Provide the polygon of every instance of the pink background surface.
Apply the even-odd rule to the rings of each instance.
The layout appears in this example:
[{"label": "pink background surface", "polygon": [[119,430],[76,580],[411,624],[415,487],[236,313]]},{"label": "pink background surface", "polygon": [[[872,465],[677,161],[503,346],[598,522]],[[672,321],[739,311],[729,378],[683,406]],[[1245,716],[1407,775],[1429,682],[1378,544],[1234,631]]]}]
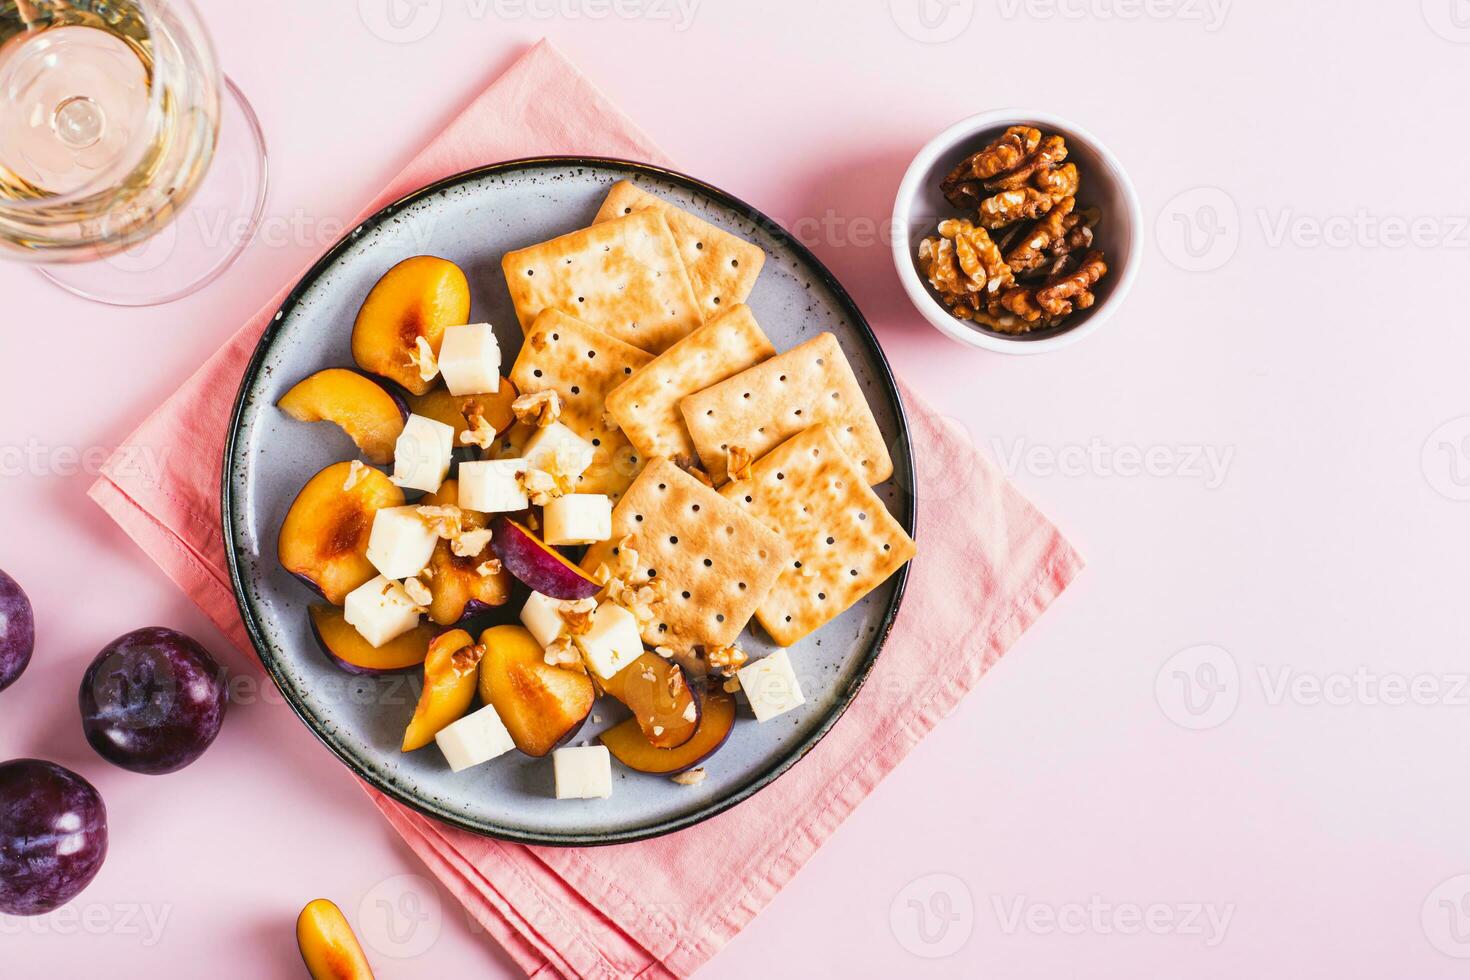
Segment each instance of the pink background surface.
[{"label": "pink background surface", "polygon": [[[307,899],[331,896],[358,922],[380,977],[513,975],[509,962],[433,884],[347,775],[172,585],[85,497],[93,464],[286,280],[294,277],[426,139],[534,39],[548,35],[686,170],[731,190],[790,226],[848,283],[901,372],[1001,462],[1088,556],[1089,569],[956,713],[874,794],[793,883],[702,975],[1097,977],[1184,975],[1462,976],[1470,949],[1467,756],[1463,546],[1470,527],[1470,399],[1463,380],[1470,346],[1458,293],[1470,247],[1467,150],[1459,103],[1470,69],[1470,29],[1457,29],[1452,0],[1383,5],[1156,2],[1145,10],[1120,1],[934,3],[935,28],[916,27],[913,0],[815,4],[704,0],[686,26],[673,2],[425,0],[437,26],[409,44],[381,38],[383,0],[317,5],[203,3],[229,72],[251,96],[270,138],[274,182],[264,236],[219,284],[170,308],[124,312],[71,300],[18,266],[2,266],[0,561],[32,594],[40,633],[35,664],[0,700],[0,758],[37,755],[77,769],[100,786],[110,808],[114,849],[100,877],[69,911],[37,920],[0,919],[7,976],[300,976],[290,923]],[[1152,238],[1127,309],[1085,345],[1033,360],[968,352],[936,334],[906,305],[891,267],[885,231],[893,191],[910,157],[933,133],[970,112],[1030,104],[1073,117],[1108,141],[1137,181]],[[82,741],[73,695],[86,662],[114,635],[152,623],[189,630],[241,672],[237,703],[218,743],[198,766],[158,781],[110,769]]]}]

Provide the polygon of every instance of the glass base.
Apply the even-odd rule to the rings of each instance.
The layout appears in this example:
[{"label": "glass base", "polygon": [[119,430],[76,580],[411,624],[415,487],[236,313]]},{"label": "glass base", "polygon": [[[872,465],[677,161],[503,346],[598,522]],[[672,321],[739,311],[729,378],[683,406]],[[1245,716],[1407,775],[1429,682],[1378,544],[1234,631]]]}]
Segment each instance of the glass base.
[{"label": "glass base", "polygon": [[197,292],[228,270],[254,238],[262,218],[268,192],[268,156],[260,123],[246,98],[229,78],[223,79],[228,98],[222,100],[218,141],[211,165],[192,198],[172,220],[147,240],[106,258],[84,263],[41,267],[40,274],[68,292],[91,301],[120,306],[135,307],[167,304]]}]

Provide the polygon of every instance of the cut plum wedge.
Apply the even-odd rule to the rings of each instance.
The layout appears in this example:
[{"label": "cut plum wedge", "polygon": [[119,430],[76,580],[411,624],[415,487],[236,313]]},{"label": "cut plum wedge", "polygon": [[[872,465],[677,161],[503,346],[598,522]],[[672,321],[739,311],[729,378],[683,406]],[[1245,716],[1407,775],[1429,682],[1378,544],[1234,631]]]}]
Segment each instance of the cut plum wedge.
[{"label": "cut plum wedge", "polygon": [[326,421],[338,425],[354,442],[369,462],[383,466],[393,461],[396,441],[402,433],[407,416],[407,407],[381,385],[362,374],[348,369],[334,368],[318,372],[298,383],[279,400],[278,407],[292,418],[309,423]]},{"label": "cut plum wedge", "polygon": [[404,504],[404,494],[380,470],[359,466],[350,490],[346,487],[354,472],[352,463],[344,462],[327,467],[309,481],[293,503],[283,523],[278,540],[278,558],[285,569],[309,585],[333,605],[341,606],[349,593],[378,575],[365,555],[377,510]]},{"label": "cut plum wedge", "polygon": [[352,626],[346,622],[343,610],[334,606],[315,605],[308,609],[314,635],[323,652],[340,668],[354,674],[377,675],[402,672],[422,664],[426,658],[436,630],[425,623],[376,649]]},{"label": "cut plum wedge", "polygon": [[463,630],[451,630],[433,639],[424,663],[425,672],[424,687],[414,714],[405,732],[401,748],[403,752],[414,751],[431,743],[439,731],[462,718],[468,711],[478,687],[479,673],[484,647],[475,644],[471,635]]},{"label": "cut plum wedge", "polygon": [[470,430],[469,415],[480,415],[498,435],[507,431],[515,422],[512,406],[518,395],[515,385],[507,378],[502,377],[499,393],[455,397],[442,387],[437,387],[423,395],[412,395],[407,399],[408,407],[414,413],[455,428],[455,449],[464,448],[463,436]]},{"label": "cut plum wedge", "polygon": [[[432,598],[429,608],[429,617],[440,626],[454,626],[506,604],[511,596],[513,581],[511,575],[503,569],[488,575],[480,574],[479,568],[494,555],[489,546],[476,555],[467,557],[454,554],[451,542],[441,539],[436,546],[429,565],[432,574],[426,583]],[[423,505],[458,507],[458,481],[448,479],[437,493],[424,498]],[[471,511],[462,511],[461,526],[467,531],[481,530],[486,526],[486,517]]]},{"label": "cut plum wedge", "polygon": [[487,629],[480,638],[486,651],[480,674],[480,698],[494,707],[521,752],[534,757],[543,757],[575,736],[591,712],[596,696],[592,680],[582,669],[547,664],[542,645],[524,627],[506,625]]},{"label": "cut plum wedge", "polygon": [[437,359],[446,326],[467,324],[470,310],[469,284],[462,270],[451,261],[431,256],[418,256],[404,260],[388,271],[370,291],[356,318],[352,336],[352,353],[357,364],[365,371],[388,378],[415,395],[424,395],[434,384],[433,376],[426,380],[418,368],[419,340],[422,336]]},{"label": "cut plum wedge", "polygon": [[700,724],[693,737],[676,749],[662,749],[654,746],[643,733],[636,719],[631,718],[604,732],[599,738],[613,756],[630,769],[645,773],[662,775],[678,773],[698,765],[706,760],[726,742],[733,728],[736,714],[734,697],[719,689],[712,689],[703,695]]},{"label": "cut plum wedge", "polygon": [[646,739],[655,748],[668,750],[677,748],[691,741],[699,727],[700,702],[689,685],[682,669],[675,663],[652,653],[645,653],[611,678],[603,682],[605,692],[628,707]]},{"label": "cut plum wedge", "polygon": [[508,572],[534,591],[555,599],[568,600],[591,598],[602,590],[601,586],[524,526],[500,515],[490,524],[493,532],[492,547]]},{"label": "cut plum wedge", "polygon": [[334,903],[326,899],[317,899],[308,904],[299,915],[296,927],[298,947],[312,980],[373,980],[374,975],[361,946],[342,912]]}]

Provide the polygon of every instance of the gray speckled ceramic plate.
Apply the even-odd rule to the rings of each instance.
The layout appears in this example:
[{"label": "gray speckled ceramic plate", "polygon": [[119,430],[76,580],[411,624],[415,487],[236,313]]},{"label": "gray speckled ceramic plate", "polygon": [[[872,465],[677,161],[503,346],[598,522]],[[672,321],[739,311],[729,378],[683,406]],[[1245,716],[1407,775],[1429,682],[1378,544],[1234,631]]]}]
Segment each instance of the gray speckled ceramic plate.
[{"label": "gray speckled ceramic plate", "polygon": [[[522,340],[500,267],[502,254],[589,225],[612,182],[626,178],[761,246],[770,257],[748,303],[778,349],[785,350],[825,329],[840,338],[892,449],[897,476],[878,491],[911,535],[914,531],[912,462],[903,408],[883,353],[850,296],[812,254],[762,214],[715,188],[679,174],[619,160],[550,158],[498,164],[443,180],[390,205],[355,229],[312,268],[292,292],[262,339],[242,383],[222,474],[224,531],[238,605],[258,652],[287,700],[311,729],[356,773],[390,796],[430,816],[468,831],[526,843],[561,845],[609,844],[647,838],[690,826],[742,801],[779,776],[814,746],[848,706],[881,650],[901,600],[908,568],[792,651],[807,701],[804,708],[759,726],[745,705],[729,742],[707,763],[707,780],[691,788],[615,766],[613,796],[603,801],[556,801],[550,761],[511,754],[479,768],[453,775],[433,746],[405,756],[397,748],[420,689],[419,675],[379,678],[350,677],[329,664],[312,639],[306,612],[314,597],[278,565],[276,539],[289,506],[304,483],[322,467],[357,455],[348,437],[329,424],[305,425],[285,417],[273,404],[294,382],[329,366],[351,366],[350,333],[357,310],[373,283],[398,261],[416,254],[436,254],[460,264],[471,282],[474,320],[494,323],[509,366]],[[577,745],[627,716],[624,710],[603,698]],[[747,650],[758,657],[772,648],[765,636],[747,634]]]}]

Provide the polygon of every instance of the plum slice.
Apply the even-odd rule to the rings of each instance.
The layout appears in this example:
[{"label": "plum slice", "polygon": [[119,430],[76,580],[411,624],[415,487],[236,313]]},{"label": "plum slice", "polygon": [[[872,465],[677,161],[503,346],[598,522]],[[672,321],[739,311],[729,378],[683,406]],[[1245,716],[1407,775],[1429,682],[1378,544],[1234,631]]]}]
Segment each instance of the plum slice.
[{"label": "plum slice", "polygon": [[[503,569],[487,575],[480,574],[480,568],[492,555],[488,546],[475,556],[456,556],[450,542],[441,539],[436,546],[429,565],[432,574],[426,583],[432,598],[429,608],[429,616],[441,626],[455,626],[506,604],[510,599],[513,582],[510,574]],[[441,506],[458,506],[458,485],[456,480],[447,480],[437,493],[424,498],[424,505]],[[460,523],[464,530],[473,532],[484,528],[487,520],[482,514],[463,510]]]},{"label": "plum slice", "polygon": [[325,468],[308,482],[291,506],[278,538],[278,558],[284,567],[323,596],[332,605],[341,606],[349,593],[378,575],[365,555],[376,512],[381,508],[402,506],[405,495],[381,471],[363,467],[357,471],[350,490],[347,485],[354,472],[352,463],[342,462]]},{"label": "plum slice", "polygon": [[425,623],[376,649],[352,626],[345,621],[343,610],[334,606],[314,605],[309,611],[313,632],[323,652],[340,668],[350,673],[369,676],[396,673],[408,670],[424,662],[435,634],[434,628]]},{"label": "plum slice", "polygon": [[604,732],[599,738],[614,757],[633,770],[645,773],[663,775],[681,772],[705,761],[726,742],[733,727],[736,715],[734,697],[719,689],[712,689],[704,695],[699,726],[693,737],[678,748],[662,749],[654,746],[642,732],[637,719],[631,718]]},{"label": "plum slice", "polygon": [[449,425],[455,429],[455,448],[462,448],[465,444],[462,437],[470,428],[468,416],[479,415],[499,434],[506,432],[516,421],[511,407],[519,394],[510,379],[502,377],[499,392],[466,396],[454,396],[442,387],[436,387],[424,395],[411,395],[406,402],[413,413]]},{"label": "plum slice", "polygon": [[393,462],[396,442],[403,431],[407,416],[407,407],[381,385],[362,374],[346,369],[334,368],[317,372],[294,386],[277,403],[280,409],[295,420],[311,423],[325,421],[338,425],[351,438],[368,461],[381,466]]},{"label": "plum slice", "polygon": [[299,915],[296,926],[298,947],[312,980],[373,980],[374,975],[361,946],[342,912],[334,903],[326,899],[318,899],[309,903]]},{"label": "plum slice", "polygon": [[653,653],[644,653],[612,678],[603,682],[605,692],[628,707],[644,736],[653,747],[660,749],[675,749],[691,741],[699,727],[700,703],[680,666]]},{"label": "plum slice", "polygon": [[469,284],[462,270],[451,261],[431,256],[417,256],[402,261],[387,272],[370,291],[356,318],[352,336],[352,353],[357,364],[365,371],[393,380],[414,395],[423,395],[431,389],[434,379],[425,380],[415,362],[419,355],[419,339],[424,338],[435,357],[439,354],[446,326],[467,324],[470,310]]},{"label": "plum slice", "polygon": [[592,680],[580,666],[555,666],[546,662],[544,649],[526,629],[520,626],[506,625],[487,629],[480,638],[486,652],[481,666],[480,689],[481,699],[495,708],[519,750],[530,756],[543,757],[575,736],[591,712],[596,696]]},{"label": "plum slice", "polygon": [[423,690],[402,742],[402,752],[410,752],[430,744],[439,731],[463,717],[468,711],[478,687],[480,665],[485,647],[475,644],[468,631],[452,630],[434,638],[424,663],[425,674]]},{"label": "plum slice", "polygon": [[594,597],[602,590],[601,586],[524,526],[504,516],[497,516],[492,523],[492,548],[510,574],[533,590],[555,599],[574,600]]}]

